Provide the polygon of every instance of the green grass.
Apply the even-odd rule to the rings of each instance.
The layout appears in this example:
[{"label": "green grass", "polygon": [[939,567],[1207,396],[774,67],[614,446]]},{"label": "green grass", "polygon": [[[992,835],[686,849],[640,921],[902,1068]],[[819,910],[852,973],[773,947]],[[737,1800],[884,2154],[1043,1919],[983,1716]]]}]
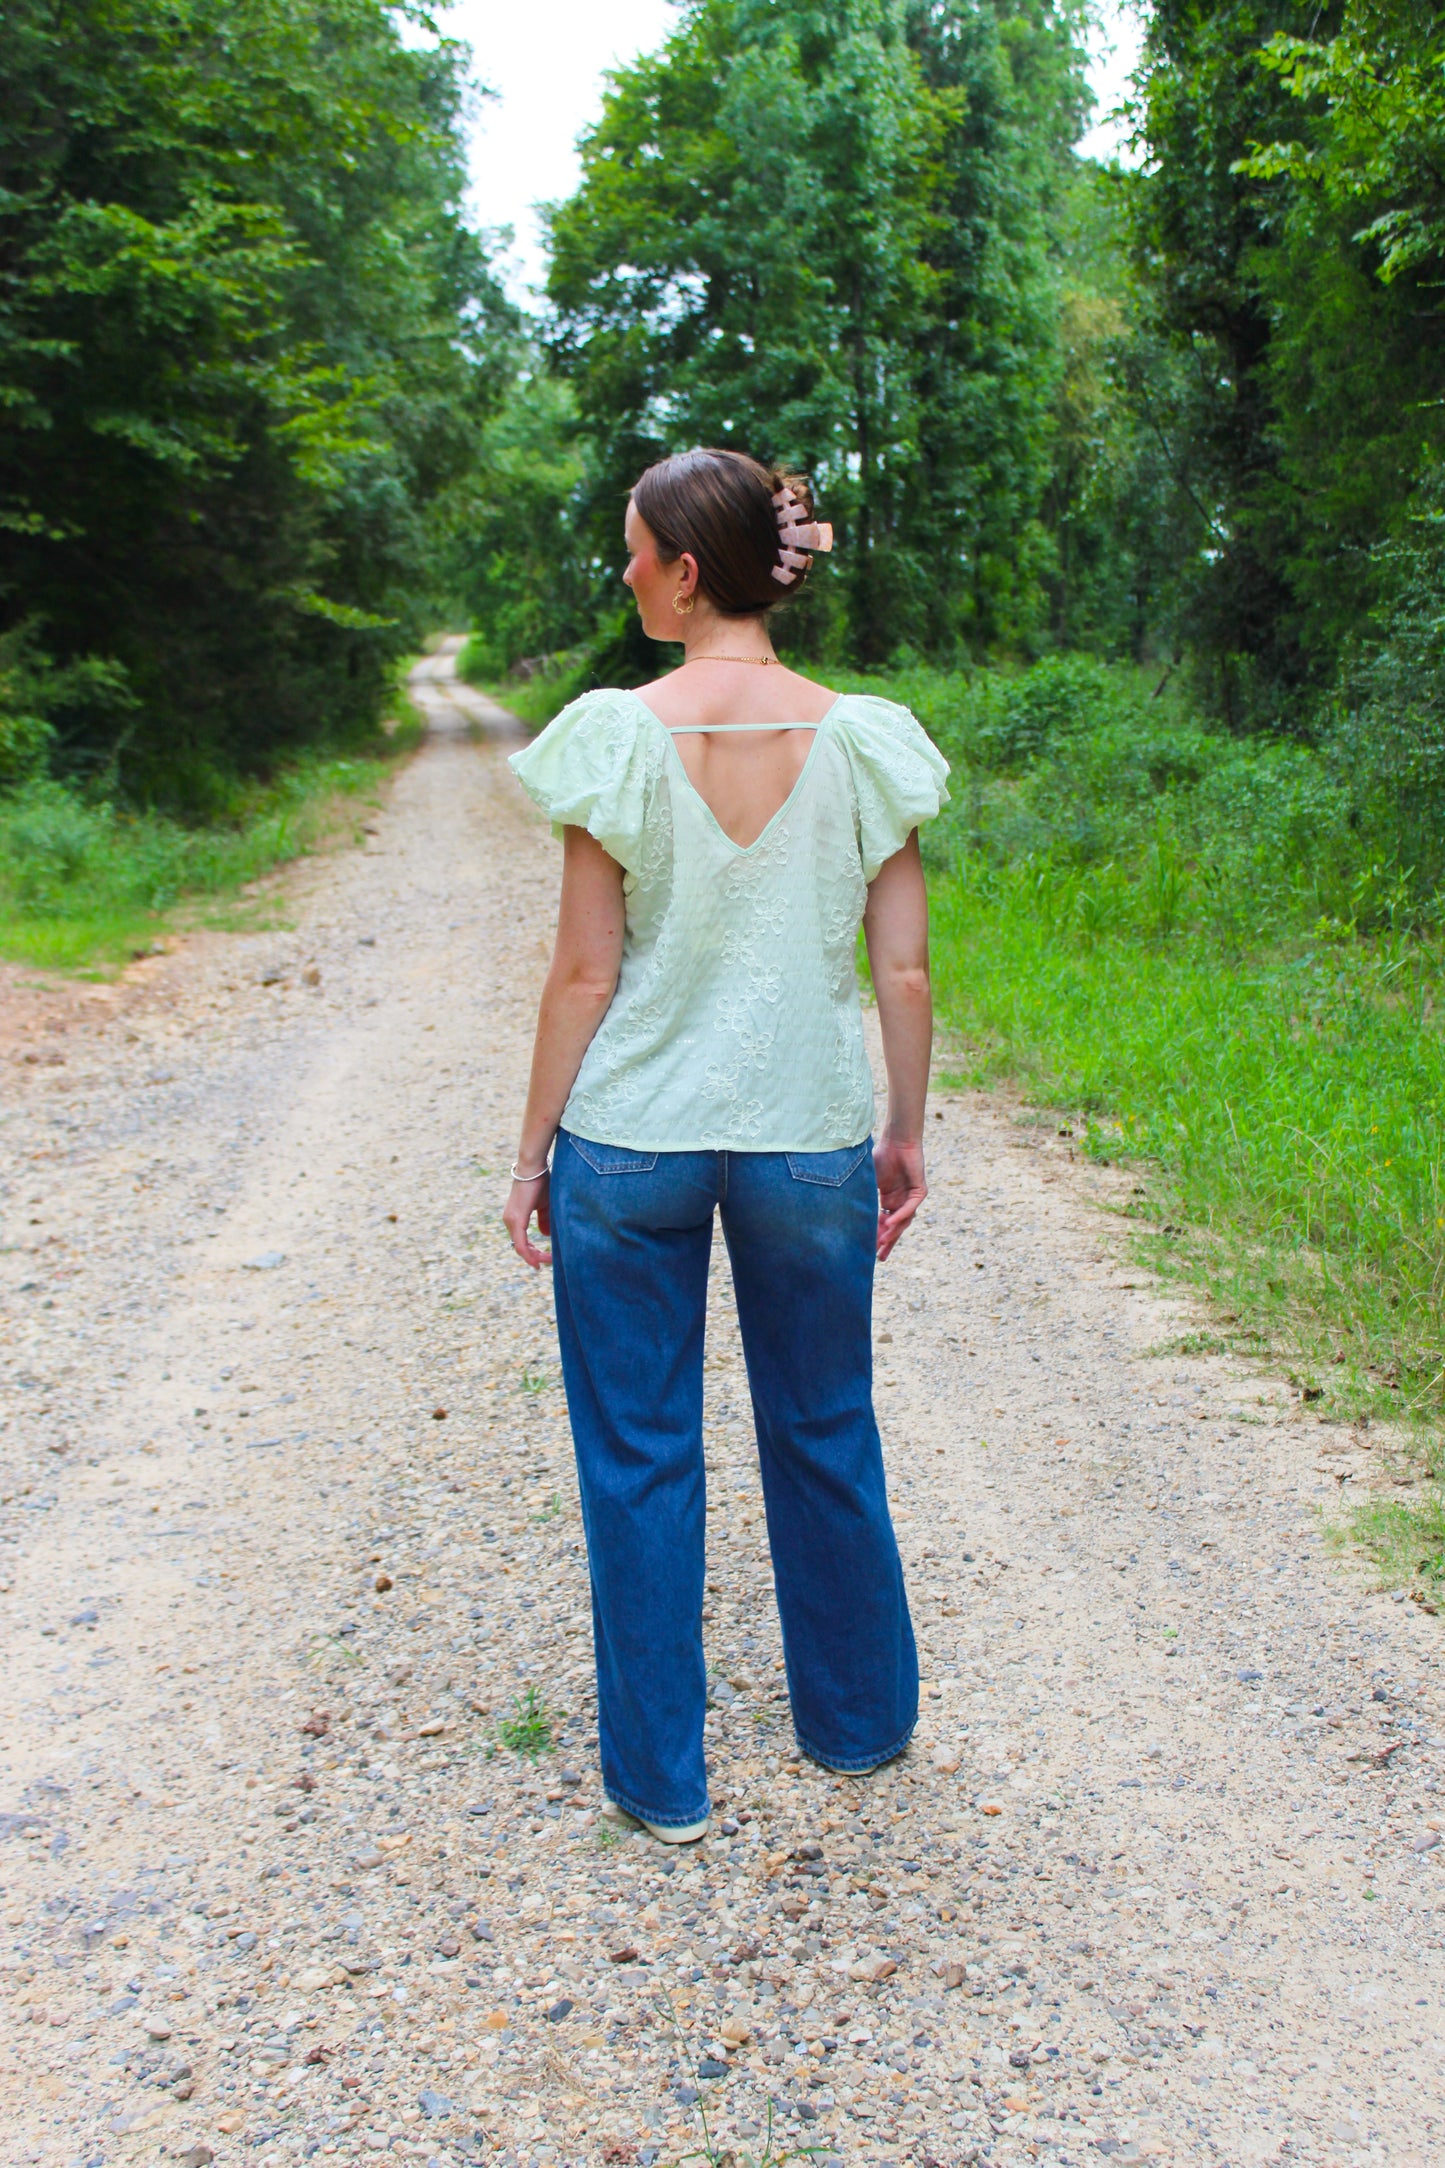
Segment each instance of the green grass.
[{"label": "green grass", "polygon": [[1067,656],[1021,671],[947,675],[921,668],[854,682],[911,704],[952,761],[952,804],[926,832],[938,1012],[963,1082],[1018,1086],[1032,1103],[1072,1116],[1081,1152],[1141,1170],[1133,1208],[1150,1262],[1209,1290],[1231,1345],[1272,1343],[1325,1404],[1399,1414],[1428,1428],[1445,1412],[1445,914],[1370,823],[1331,747],[1231,738],[1154,699],[1137,673]]},{"label": "green grass", "polygon": [[89,798],[57,781],[36,779],[0,800],[0,957],[29,966],[103,977],[155,946],[173,928],[217,920],[218,905],[228,908],[234,924],[235,901],[253,882],[354,826],[347,806],[356,799],[373,799],[397,759],[415,747],[424,729],[399,678],[393,715],[372,747],[352,758],[314,754],[295,761],[266,784],[237,785],[224,821],[191,827],[161,814],[131,811]]},{"label": "green grass", "polygon": [[553,1716],[535,1685],[528,1685],[523,1692],[513,1697],[508,1714],[498,1722],[496,1734],[499,1744],[521,1758],[534,1761],[552,1749],[555,1728]]},{"label": "green grass", "polygon": [[1018,1082],[1034,1102],[1081,1115],[1081,1149],[1097,1157],[1135,1162],[1154,1171],[1137,1211],[1158,1267],[1198,1278],[1224,1310],[1294,1350],[1314,1386],[1330,1385],[1332,1396],[1432,1417],[1443,1409],[1441,1303],[1445,1280],[1445,1041],[1440,1016],[1441,958],[1432,944],[1281,944],[1230,957],[1205,935],[1149,937],[1123,925],[1094,934],[1057,909],[1057,892],[1036,868],[972,866],[933,879],[934,972],[941,1021],[963,1049],[957,1072],[967,1083]]},{"label": "green grass", "polygon": [[1356,1509],[1345,1526],[1332,1531],[1337,1547],[1353,1542],[1373,1557],[1385,1586],[1407,1588],[1432,1611],[1445,1607],[1445,1485],[1433,1480],[1421,1498],[1411,1503],[1375,1497]]}]

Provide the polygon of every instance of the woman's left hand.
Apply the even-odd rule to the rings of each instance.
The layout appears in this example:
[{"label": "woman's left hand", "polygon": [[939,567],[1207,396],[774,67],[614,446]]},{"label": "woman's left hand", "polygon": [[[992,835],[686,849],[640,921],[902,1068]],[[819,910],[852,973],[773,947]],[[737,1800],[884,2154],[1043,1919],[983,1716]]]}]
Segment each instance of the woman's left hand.
[{"label": "woman's left hand", "polygon": [[885,1134],[874,1145],[874,1162],[879,1194],[879,1219],[876,1254],[879,1261],[886,1259],[904,1231],[912,1222],[927,1193],[922,1146],[920,1142],[894,1141]]},{"label": "woman's left hand", "polygon": [[529,1182],[514,1180],[502,1215],[518,1257],[534,1269],[551,1263],[551,1252],[539,1249],[531,1238],[530,1223],[535,1213],[539,1235],[550,1238],[550,1219],[549,1176],[545,1174]]}]

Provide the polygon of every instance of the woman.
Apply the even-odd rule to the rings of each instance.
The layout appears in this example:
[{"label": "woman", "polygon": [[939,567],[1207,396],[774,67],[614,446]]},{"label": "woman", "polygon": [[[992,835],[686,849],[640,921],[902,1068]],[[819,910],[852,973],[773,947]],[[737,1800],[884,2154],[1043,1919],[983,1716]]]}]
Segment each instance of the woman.
[{"label": "woman", "polygon": [[[577,1458],[592,1585],[602,1767],[608,1800],[667,1843],[705,1833],[703,1341],[709,1254],[715,1209],[729,1250],[753,1404],[792,1711],[801,1749],[829,1769],[863,1774],[902,1751],[917,1720],[917,1663],[871,1399],[871,1280],[926,1196],[921,1138],[931,1039],[926,903],[916,830],[942,803],[947,766],[908,711],[875,697],[838,696],[780,664],[769,639],[770,610],[799,585],[832,531],[814,524],[806,485],[734,452],[699,450],[665,460],[642,475],[626,511],[627,581],[651,639],[683,641],[683,666],[639,691],[592,692],[570,706],[511,764],[565,845],[557,946],[542,997],[528,1099],[504,1222],[527,1264],[553,1263],[561,1357]],[[889,1108],[877,1143],[853,960],[862,921],[882,1028]]]}]

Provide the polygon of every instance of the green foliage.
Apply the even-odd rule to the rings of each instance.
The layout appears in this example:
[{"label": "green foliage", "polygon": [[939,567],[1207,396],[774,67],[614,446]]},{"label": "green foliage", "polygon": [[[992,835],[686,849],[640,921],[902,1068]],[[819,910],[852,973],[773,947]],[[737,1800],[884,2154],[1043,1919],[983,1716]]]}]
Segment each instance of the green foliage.
[{"label": "green foliage", "polygon": [[[810,586],[789,634],[798,647],[882,659],[906,639],[933,653],[1030,639],[1043,616],[1048,540],[1040,520],[1058,356],[1055,271],[1049,260],[1046,208],[1062,185],[1081,98],[1074,17],[1038,0],[1006,16],[982,0],[687,0],[679,28],[658,53],[618,72],[584,148],[582,188],[551,214],[555,366],[571,379],[597,454],[587,538],[604,578],[617,573],[623,494],[649,460],[694,442],[736,443],[814,473],[842,538],[837,573]],[[634,674],[650,666],[644,643],[630,653]]]},{"label": "green foliage", "polygon": [[1403,540],[1381,553],[1389,591],[1379,636],[1363,648],[1345,680],[1338,719],[1328,741],[1335,761],[1346,775],[1365,830],[1375,836],[1389,839],[1416,892],[1435,893],[1445,884],[1445,572],[1445,472],[1420,494],[1423,505]]},{"label": "green foliage", "polygon": [[336,759],[303,754],[264,786],[232,786],[226,819],[198,830],[158,813],[134,813],[38,775],[0,801],[0,955],[18,961],[67,970],[104,971],[150,949],[182,905],[192,917],[205,898],[225,896],[316,845],[335,824],[335,801],[371,789],[386,771],[377,758]]},{"label": "green foliage", "polygon": [[1445,339],[1442,335],[1445,205],[1440,152],[1445,140],[1445,37],[1438,10],[1407,0],[1354,0],[1324,18],[1302,1],[1154,0],[1140,113],[1153,167],[1136,195],[1138,250],[1155,322],[1193,364],[1194,390],[1173,431],[1174,457],[1208,523],[1191,574],[1185,624],[1196,643],[1213,704],[1234,724],[1310,732],[1385,591],[1388,547],[1408,532],[1423,478],[1445,458]]},{"label": "green foliage", "polygon": [[397,12],[370,0],[16,0],[0,20],[0,523],[7,531],[0,617],[12,629],[33,620],[62,672],[90,661],[90,692],[75,682],[50,744],[57,771],[101,780],[106,791],[211,815],[232,772],[261,773],[287,748],[370,727],[428,582],[433,529],[494,385],[493,330],[506,319],[479,245],[460,222],[462,57],[455,45],[402,37]]},{"label": "green foliage", "polygon": [[506,1749],[521,1758],[534,1761],[552,1749],[555,1728],[553,1716],[536,1686],[530,1684],[520,1693],[513,1696],[508,1713],[497,1725],[497,1740]]},{"label": "green foliage", "polygon": [[505,679],[498,677],[492,667],[495,651],[480,633],[470,640],[459,659],[459,675],[489,691],[528,727],[540,728],[568,703],[601,682],[592,665],[590,645],[535,659],[527,658]]},{"label": "green foliage", "polygon": [[481,432],[473,468],[455,514],[456,533],[451,552],[453,583],[480,627],[464,655],[463,675],[484,684],[503,678],[524,662],[535,675],[545,658],[585,640],[592,629],[595,607],[593,572],[583,544],[581,521],[592,485],[592,444],[582,431],[571,385],[551,375],[539,359],[527,356],[498,410]]},{"label": "green foliage", "polygon": [[1408,1587],[1434,1611],[1445,1605],[1445,1488],[1436,1480],[1427,1486],[1419,1502],[1371,1498],[1351,1515],[1346,1530],[1336,1532],[1337,1541],[1347,1534],[1371,1553],[1381,1568],[1383,1585]]},{"label": "green foliage", "polygon": [[46,670],[35,658],[31,626],[21,624],[0,635],[0,791],[23,782],[43,769],[53,732],[44,712],[51,702]]},{"label": "green foliage", "polygon": [[952,806],[924,835],[932,879],[935,983],[942,1017],[968,1050],[964,1073],[975,1082],[1005,1075],[1025,1081],[1033,1098],[1087,1116],[1086,1149],[1154,1164],[1163,1180],[1159,1211],[1195,1230],[1184,1250],[1194,1269],[1233,1311],[1264,1323],[1323,1362],[1342,1352],[1395,1406],[1434,1413],[1445,1400],[1441,1317],[1445,1286],[1445,962],[1437,914],[1377,849],[1369,800],[1332,756],[1266,738],[1240,742],[1148,697],[1131,673],[1071,657],[1016,674],[991,672],[963,678],[921,670],[866,682],[916,707],[954,762]]}]

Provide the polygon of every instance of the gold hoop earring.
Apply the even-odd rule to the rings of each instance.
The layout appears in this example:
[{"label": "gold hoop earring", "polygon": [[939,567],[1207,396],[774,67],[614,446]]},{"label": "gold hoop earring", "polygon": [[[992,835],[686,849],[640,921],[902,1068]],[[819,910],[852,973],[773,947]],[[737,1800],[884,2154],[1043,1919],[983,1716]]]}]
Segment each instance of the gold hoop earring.
[{"label": "gold hoop earring", "polygon": [[684,596],[680,590],[672,597],[672,606],[675,613],[680,616],[686,616],[691,615],[695,607],[695,593]]}]

